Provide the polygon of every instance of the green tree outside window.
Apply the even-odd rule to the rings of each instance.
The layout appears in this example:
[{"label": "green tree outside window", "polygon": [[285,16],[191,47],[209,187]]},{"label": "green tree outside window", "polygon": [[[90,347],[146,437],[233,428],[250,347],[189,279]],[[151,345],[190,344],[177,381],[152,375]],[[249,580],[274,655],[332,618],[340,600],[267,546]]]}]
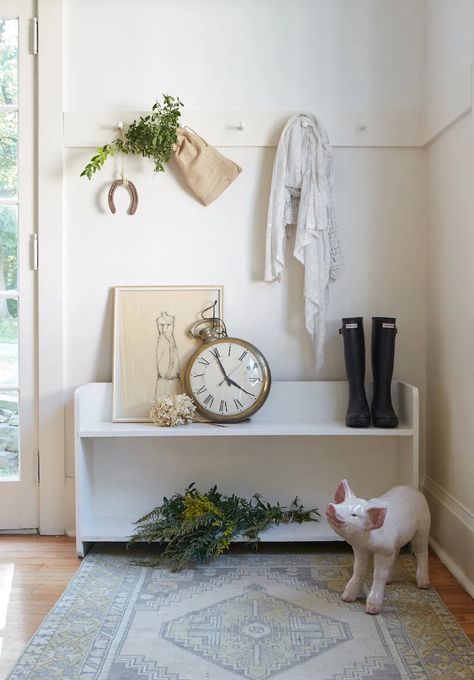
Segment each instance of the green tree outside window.
[{"label": "green tree outside window", "polygon": [[[0,19],[0,105],[13,105],[17,103],[18,74],[18,37],[10,28],[17,25],[16,20]],[[3,112],[0,116],[0,198],[8,198],[15,197],[17,193],[17,114],[13,112]],[[0,290],[6,290],[17,289],[17,251],[18,229],[17,207],[4,205],[0,209]],[[16,318],[18,313],[17,300],[0,300],[0,319],[7,321],[12,318]]]}]

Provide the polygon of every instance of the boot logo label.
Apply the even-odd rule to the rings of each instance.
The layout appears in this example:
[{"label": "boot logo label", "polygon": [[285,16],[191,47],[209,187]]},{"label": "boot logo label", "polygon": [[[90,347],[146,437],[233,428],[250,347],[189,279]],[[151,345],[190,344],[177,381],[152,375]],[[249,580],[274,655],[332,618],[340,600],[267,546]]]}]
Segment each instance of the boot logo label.
[{"label": "boot logo label", "polygon": [[382,328],[394,329],[395,328],[395,324],[393,323],[382,323]]},{"label": "boot logo label", "polygon": [[353,329],[358,327],[358,324],[356,323],[348,323],[350,324],[346,324],[345,327],[347,329]]}]

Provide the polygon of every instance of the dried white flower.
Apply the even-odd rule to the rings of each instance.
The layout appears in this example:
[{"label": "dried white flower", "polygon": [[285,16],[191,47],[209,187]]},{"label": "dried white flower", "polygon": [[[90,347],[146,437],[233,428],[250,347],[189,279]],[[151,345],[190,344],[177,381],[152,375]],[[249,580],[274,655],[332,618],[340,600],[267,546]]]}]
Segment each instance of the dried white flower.
[{"label": "dried white flower", "polygon": [[172,427],[179,425],[187,424],[193,420],[194,413],[196,409],[192,399],[187,395],[183,393],[178,395],[161,397],[153,403],[149,415],[150,418],[157,426]]}]

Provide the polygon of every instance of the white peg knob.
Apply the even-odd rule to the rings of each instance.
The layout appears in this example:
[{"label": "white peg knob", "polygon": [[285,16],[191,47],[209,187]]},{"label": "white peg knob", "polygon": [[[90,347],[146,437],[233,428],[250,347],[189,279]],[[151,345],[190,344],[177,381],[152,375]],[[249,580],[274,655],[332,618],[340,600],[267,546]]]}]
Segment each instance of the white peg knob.
[{"label": "white peg knob", "polygon": [[117,128],[120,130],[123,129],[124,125],[123,121],[119,121],[117,124]]},{"label": "white peg knob", "polygon": [[301,123],[301,127],[305,128],[309,126],[309,122],[305,120],[304,119]]}]

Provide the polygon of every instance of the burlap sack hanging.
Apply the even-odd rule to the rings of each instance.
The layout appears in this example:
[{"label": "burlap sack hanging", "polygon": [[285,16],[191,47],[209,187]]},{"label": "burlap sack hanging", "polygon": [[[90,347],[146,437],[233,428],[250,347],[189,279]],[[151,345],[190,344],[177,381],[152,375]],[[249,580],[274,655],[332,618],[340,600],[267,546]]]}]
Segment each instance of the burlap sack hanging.
[{"label": "burlap sack hanging", "polygon": [[174,153],[175,160],[186,182],[195,195],[199,198],[204,205],[208,205],[218,198],[242,170],[237,164],[225,157],[196,134],[188,128],[177,128],[178,141]]}]

